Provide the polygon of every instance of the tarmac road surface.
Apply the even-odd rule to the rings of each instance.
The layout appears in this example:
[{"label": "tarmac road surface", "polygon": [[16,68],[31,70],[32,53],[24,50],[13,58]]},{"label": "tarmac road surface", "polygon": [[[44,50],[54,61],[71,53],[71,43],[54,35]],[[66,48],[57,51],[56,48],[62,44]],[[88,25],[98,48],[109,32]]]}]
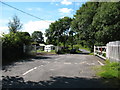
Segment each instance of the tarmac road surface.
[{"label": "tarmac road surface", "polygon": [[2,82],[3,88],[106,88],[110,87],[110,85],[104,84],[101,78],[96,77],[96,72],[93,68],[97,66],[100,66],[100,63],[101,59],[92,55],[74,54],[65,54],[63,55],[50,55],[38,56],[35,58],[30,59],[28,60],[17,62],[11,65],[3,67],[2,74]]}]

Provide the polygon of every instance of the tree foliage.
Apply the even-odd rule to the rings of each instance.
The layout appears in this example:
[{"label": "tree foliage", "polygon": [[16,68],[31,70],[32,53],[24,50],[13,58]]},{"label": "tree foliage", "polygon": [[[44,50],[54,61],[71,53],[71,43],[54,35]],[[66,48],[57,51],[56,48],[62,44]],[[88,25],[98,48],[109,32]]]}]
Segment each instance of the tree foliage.
[{"label": "tree foliage", "polygon": [[43,43],[44,41],[43,33],[40,31],[35,31],[32,33],[32,37],[33,41],[37,42],[38,43]]},{"label": "tree foliage", "polygon": [[23,50],[23,45],[29,45],[31,43],[31,39],[29,33],[27,32],[18,32],[14,33],[12,32],[8,34],[4,34],[2,38],[2,43],[3,41],[2,46],[2,53],[3,63],[8,62],[10,62],[18,58],[20,58],[24,55]]},{"label": "tree foliage", "polygon": [[22,25],[20,22],[20,21],[16,15],[13,19],[13,22],[9,22],[9,26],[8,26],[10,31],[11,32],[7,34],[3,34],[2,38],[1,36],[2,44],[2,55],[3,63],[10,62],[16,60],[18,58],[20,58],[24,56],[23,47],[25,45],[30,45],[31,43],[31,38],[29,33],[27,32],[21,32],[17,31],[20,30]]},{"label": "tree foliage", "polygon": [[46,37],[48,37],[47,40],[48,43],[56,45],[61,45],[59,44],[63,43],[65,48],[66,40],[67,42],[68,38],[70,26],[72,19],[68,17],[63,17],[65,18],[62,18],[58,20],[53,23],[50,23],[52,24],[48,27],[50,28],[46,30]]},{"label": "tree foliage", "polygon": [[[109,42],[111,41],[115,41],[120,40],[120,6],[120,2],[87,2],[81,6],[76,12],[76,13],[73,18],[71,23],[68,24],[70,29],[70,32],[69,30],[65,29],[64,25],[67,26],[63,23],[65,22],[64,19],[60,19],[54,23],[51,24],[49,28],[49,29],[46,30],[46,35],[48,38],[47,42],[48,40],[50,43],[57,44],[55,43],[59,41],[59,42],[64,43],[64,41],[72,45],[75,44],[80,44],[85,47],[89,47],[93,52],[93,46],[96,45],[105,45]],[[70,34],[66,34],[64,33],[68,31],[69,33]],[[72,32],[74,32],[74,36],[73,34]],[[72,42],[73,41],[75,42]]]},{"label": "tree foliage", "polygon": [[119,36],[120,32],[120,29],[119,31],[120,27],[120,3],[118,2],[116,3],[102,3],[101,7],[99,7],[96,14],[93,19],[92,26],[94,26],[95,30],[96,30],[95,37],[97,42],[103,44],[105,44],[109,42],[110,41],[120,40],[120,34]]},{"label": "tree foliage", "polygon": [[13,21],[10,20],[8,24],[9,31],[15,33],[22,28],[22,24],[20,22],[19,18],[15,15],[12,20]]},{"label": "tree foliage", "polygon": [[80,45],[81,44],[84,46],[85,45],[90,47],[91,46],[89,45],[94,43],[94,34],[93,36],[94,32],[93,30],[94,30],[92,26],[91,25],[91,24],[93,20],[93,18],[97,11],[98,6],[99,8],[99,3],[97,2],[92,3],[94,2],[89,2],[87,3],[82,5],[79,10],[78,9],[75,16],[74,14],[74,20],[72,22],[71,26],[74,31],[77,32],[77,36],[76,34],[77,38],[77,39]]},{"label": "tree foliage", "polygon": [[74,18],[71,25],[71,26],[75,33],[76,31],[77,41],[81,44],[90,48],[93,49],[93,45],[104,45],[111,41],[120,40],[120,34],[119,36],[120,30],[120,2],[88,2],[84,4],[80,7],[79,11],[78,9],[75,16],[74,14]]}]

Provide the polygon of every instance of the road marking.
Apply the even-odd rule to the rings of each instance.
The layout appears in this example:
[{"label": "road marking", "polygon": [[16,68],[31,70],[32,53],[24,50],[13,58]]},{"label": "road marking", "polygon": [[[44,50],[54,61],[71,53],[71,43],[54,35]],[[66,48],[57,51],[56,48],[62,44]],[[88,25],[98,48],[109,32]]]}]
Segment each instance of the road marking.
[{"label": "road marking", "polygon": [[75,63],[73,64],[77,64],[79,63]]},{"label": "road marking", "polygon": [[22,74],[23,75],[25,75],[34,70],[38,68],[36,67],[35,67],[31,69]]},{"label": "road marking", "polygon": [[53,70],[55,69],[51,69],[49,70]]},{"label": "road marking", "polygon": [[37,69],[37,67],[34,67],[34,69]]},{"label": "road marking", "polygon": [[40,67],[45,66],[43,65],[39,65],[41,66],[37,66]]},{"label": "road marking", "polygon": [[95,65],[95,63],[86,63],[89,65]]},{"label": "road marking", "polygon": [[86,61],[79,63],[80,64],[86,63]]},{"label": "road marking", "polygon": [[66,64],[72,64],[70,63],[63,63]]},{"label": "road marking", "polygon": [[99,64],[103,66],[104,64],[99,61],[98,62]]}]

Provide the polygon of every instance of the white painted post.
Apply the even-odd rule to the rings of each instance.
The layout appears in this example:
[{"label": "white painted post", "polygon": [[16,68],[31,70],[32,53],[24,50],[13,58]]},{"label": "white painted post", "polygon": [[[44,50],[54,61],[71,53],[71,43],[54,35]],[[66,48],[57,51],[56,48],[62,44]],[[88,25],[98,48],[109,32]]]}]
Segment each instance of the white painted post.
[{"label": "white painted post", "polygon": [[106,47],[106,58],[109,59],[109,44],[107,42]]},{"label": "white painted post", "polygon": [[116,61],[120,62],[120,41],[116,41]]},{"label": "white painted post", "polygon": [[120,42],[119,40],[118,47],[118,57],[120,63]]}]

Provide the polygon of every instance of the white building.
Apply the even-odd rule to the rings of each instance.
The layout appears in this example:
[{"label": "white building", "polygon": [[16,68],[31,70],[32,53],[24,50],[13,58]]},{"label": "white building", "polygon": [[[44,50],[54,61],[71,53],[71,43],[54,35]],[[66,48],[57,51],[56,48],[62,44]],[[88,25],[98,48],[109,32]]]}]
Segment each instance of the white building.
[{"label": "white building", "polygon": [[45,49],[43,49],[47,52],[51,52],[51,50],[55,50],[55,46],[53,45],[45,45]]}]

